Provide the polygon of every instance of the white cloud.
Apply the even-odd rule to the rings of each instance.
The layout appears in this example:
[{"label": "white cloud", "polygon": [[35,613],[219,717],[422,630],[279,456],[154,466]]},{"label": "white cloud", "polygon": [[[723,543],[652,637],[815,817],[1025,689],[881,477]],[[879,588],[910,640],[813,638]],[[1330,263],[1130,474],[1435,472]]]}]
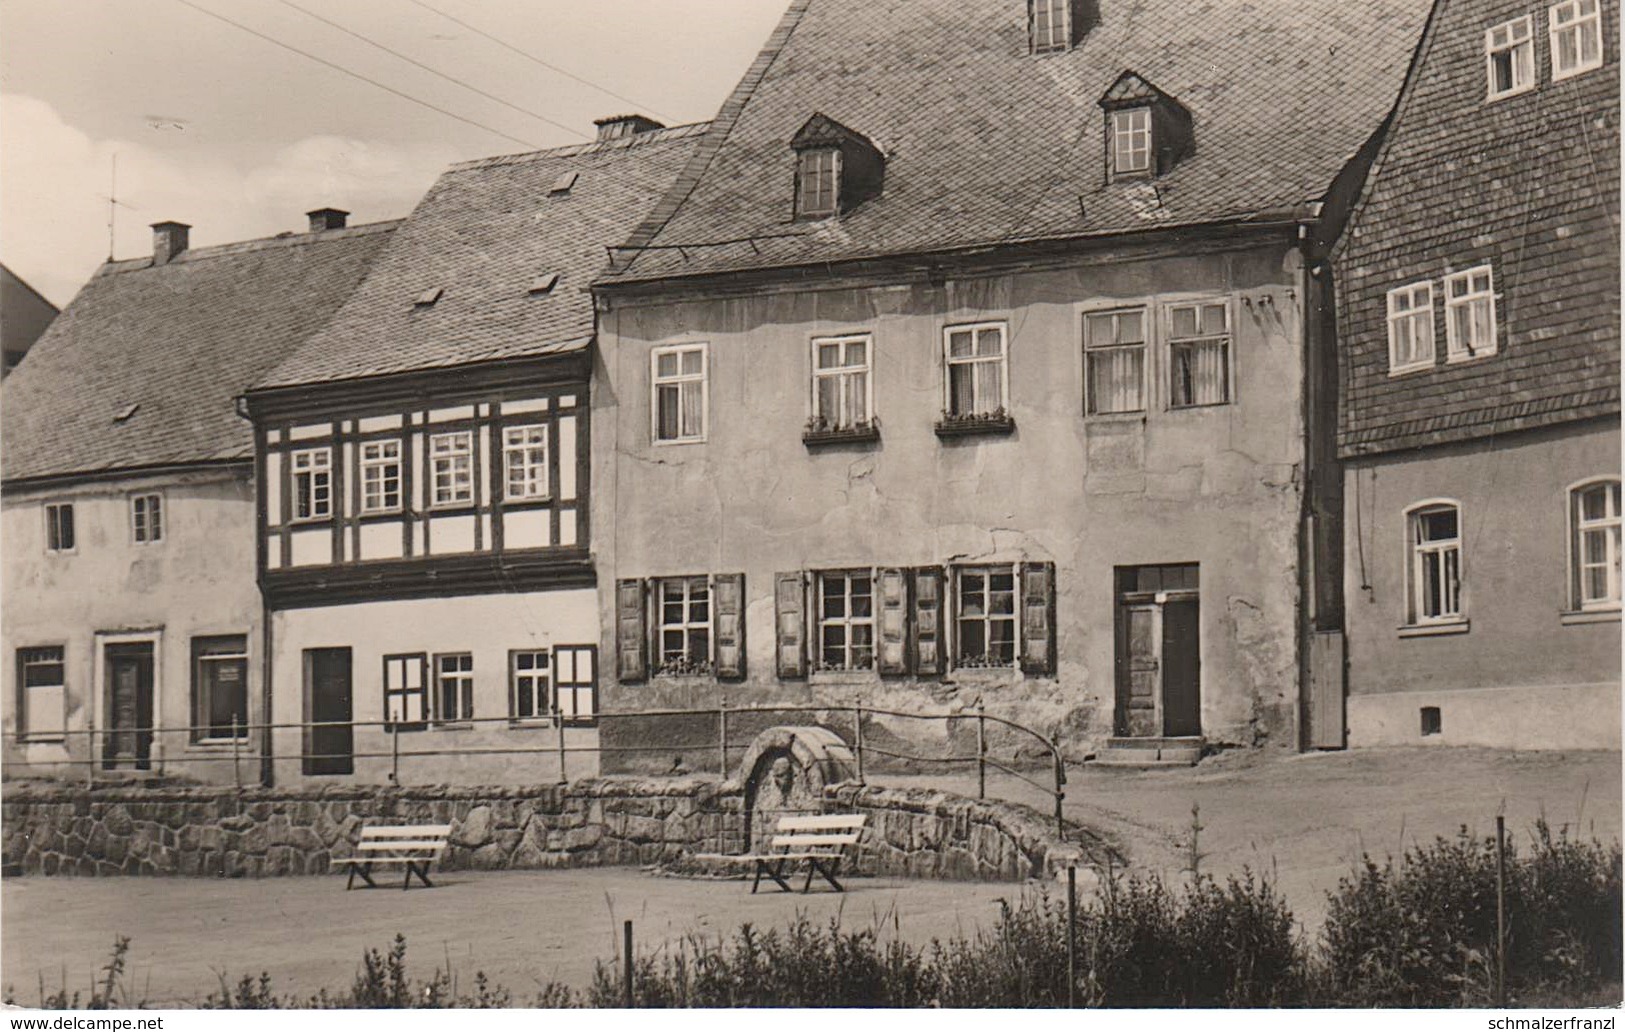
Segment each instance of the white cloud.
[{"label": "white cloud", "polygon": [[0,259],[57,303],[65,304],[107,255],[108,188],[112,156],[117,154],[118,194],[116,257],[127,258],[149,254],[148,223],[169,219],[191,223],[193,247],[265,236],[304,228],[303,211],[330,205],[350,210],[357,223],[395,217],[407,213],[442,168],[458,156],[450,147],[431,143],[406,147],[331,136],[315,136],[248,158],[224,155],[185,137],[185,129],[162,134],[159,145],[115,139],[95,139],[63,121],[51,105],[26,95],[0,94]]}]

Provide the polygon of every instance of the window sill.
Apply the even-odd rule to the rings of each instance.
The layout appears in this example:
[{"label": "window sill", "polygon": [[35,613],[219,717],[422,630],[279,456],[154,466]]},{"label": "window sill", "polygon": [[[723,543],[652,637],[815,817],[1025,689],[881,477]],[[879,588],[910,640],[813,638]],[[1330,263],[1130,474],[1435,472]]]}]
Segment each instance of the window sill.
[{"label": "window sill", "polygon": [[1402,638],[1409,638],[1461,634],[1467,633],[1470,628],[1470,621],[1464,620],[1443,621],[1435,623],[1407,625],[1398,628],[1398,636]]},{"label": "window sill", "polygon": [[1085,418],[1086,424],[1099,425],[1114,425],[1145,424],[1147,415],[1144,409],[1124,412],[1086,413]]},{"label": "window sill", "polygon": [[1485,104],[1491,104],[1531,92],[1536,88],[1536,83],[1532,83],[1500,93],[1487,94]]},{"label": "window sill", "polygon": [[23,746],[48,745],[66,747],[66,736],[39,735],[24,733],[16,737],[16,745]]},{"label": "window sill", "polygon": [[473,723],[457,721],[447,721],[445,722],[436,722],[430,725],[430,730],[440,732],[469,731],[473,730]]},{"label": "window sill", "polygon": [[429,725],[422,723],[403,723],[394,725],[388,724],[383,724],[382,729],[384,734],[420,732],[428,729]]},{"label": "window sill", "polygon": [[1403,366],[1390,366],[1387,375],[1391,378],[1395,378],[1428,371],[1436,367],[1436,360],[1431,360],[1425,363],[1421,362]]},{"label": "window sill", "polygon": [[543,730],[552,728],[555,724],[551,719],[539,717],[526,717],[524,718],[510,718],[508,726],[512,730]]},{"label": "window sill", "polygon": [[1006,436],[1015,431],[1015,420],[1009,416],[976,416],[944,419],[938,421],[934,427],[935,434],[940,438],[947,439],[981,435]]},{"label": "window sill", "polygon": [[1560,611],[1560,623],[1564,626],[1609,623],[1621,623],[1621,612],[1620,608],[1604,609],[1599,609],[1568,611]]},{"label": "window sill", "polygon": [[503,511],[521,511],[547,508],[552,505],[553,499],[549,496],[539,496],[537,497],[513,498],[503,498],[498,504]]},{"label": "window sill", "polygon": [[471,499],[462,501],[439,503],[431,505],[428,510],[428,515],[450,515],[468,513],[473,513],[476,509],[476,503]]},{"label": "window sill", "polygon": [[294,518],[290,520],[288,526],[294,529],[316,527],[330,525],[333,521],[333,516]]},{"label": "window sill", "polygon": [[359,523],[368,524],[392,521],[396,521],[407,515],[404,509],[397,507],[396,508],[365,511],[359,514],[356,518]]},{"label": "window sill", "polygon": [[700,437],[691,437],[667,439],[654,439],[651,444],[656,447],[661,447],[687,445],[702,444],[706,442],[706,438],[702,436]]},{"label": "window sill", "polygon": [[804,431],[802,438],[803,442],[808,448],[846,444],[862,444],[878,442],[880,438],[880,430],[876,424],[862,427]]},{"label": "window sill", "polygon": [[213,738],[209,739],[195,740],[188,743],[187,748],[207,752],[230,752],[234,746],[239,749],[250,747],[252,742],[247,738],[232,739],[228,738]]},{"label": "window sill", "polygon": [[1495,349],[1470,353],[1446,353],[1445,365],[1459,365],[1492,357],[1498,353]]},{"label": "window sill", "polygon": [[1203,411],[1224,408],[1231,405],[1231,401],[1227,399],[1223,401],[1208,403],[1196,403],[1184,405],[1169,405],[1167,411],[1171,413],[1177,413],[1195,411]]}]

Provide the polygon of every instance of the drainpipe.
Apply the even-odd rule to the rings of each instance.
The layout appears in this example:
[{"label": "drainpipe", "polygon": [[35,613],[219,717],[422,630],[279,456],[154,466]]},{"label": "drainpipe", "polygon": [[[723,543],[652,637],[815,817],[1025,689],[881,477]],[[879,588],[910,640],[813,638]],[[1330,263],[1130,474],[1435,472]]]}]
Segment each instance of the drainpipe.
[{"label": "drainpipe", "polygon": [[1297,244],[1300,260],[1298,283],[1302,353],[1305,383],[1302,399],[1304,473],[1298,540],[1300,602],[1297,617],[1298,661],[1298,690],[1296,694],[1295,751],[1306,752],[1309,742],[1309,722],[1311,709],[1311,638],[1320,600],[1316,593],[1315,563],[1318,553],[1316,538],[1322,529],[1316,516],[1317,488],[1321,474],[1317,452],[1317,432],[1323,419],[1321,386],[1323,379],[1320,325],[1312,270],[1317,260],[1315,253],[1315,233],[1323,206],[1317,201],[1304,206],[1297,227]]}]

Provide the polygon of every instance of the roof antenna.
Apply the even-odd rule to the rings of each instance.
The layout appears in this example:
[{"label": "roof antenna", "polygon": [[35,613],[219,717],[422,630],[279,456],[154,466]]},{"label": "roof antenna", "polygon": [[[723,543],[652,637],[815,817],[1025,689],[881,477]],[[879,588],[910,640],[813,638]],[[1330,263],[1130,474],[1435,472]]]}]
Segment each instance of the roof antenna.
[{"label": "roof antenna", "polygon": [[111,157],[111,166],[109,202],[109,242],[108,261],[113,262],[115,253],[115,230],[117,201],[116,196],[116,173],[117,155],[115,151]]}]

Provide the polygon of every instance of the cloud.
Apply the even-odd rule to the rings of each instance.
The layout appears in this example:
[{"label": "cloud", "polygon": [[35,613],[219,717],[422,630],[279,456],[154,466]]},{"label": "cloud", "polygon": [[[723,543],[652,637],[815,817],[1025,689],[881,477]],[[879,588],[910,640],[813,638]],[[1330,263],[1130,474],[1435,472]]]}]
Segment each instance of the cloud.
[{"label": "cloud", "polygon": [[148,223],[169,219],[191,223],[194,248],[304,229],[303,211],[332,205],[352,211],[357,223],[406,215],[439,172],[458,156],[450,147],[437,144],[405,146],[321,134],[248,155],[226,152],[189,136],[183,127],[156,135],[156,143],[93,138],[63,120],[49,103],[23,94],[0,95],[0,259],[58,304],[65,304],[108,255],[108,176],[116,153],[120,206],[116,218],[116,257],[127,258],[149,254]]}]

